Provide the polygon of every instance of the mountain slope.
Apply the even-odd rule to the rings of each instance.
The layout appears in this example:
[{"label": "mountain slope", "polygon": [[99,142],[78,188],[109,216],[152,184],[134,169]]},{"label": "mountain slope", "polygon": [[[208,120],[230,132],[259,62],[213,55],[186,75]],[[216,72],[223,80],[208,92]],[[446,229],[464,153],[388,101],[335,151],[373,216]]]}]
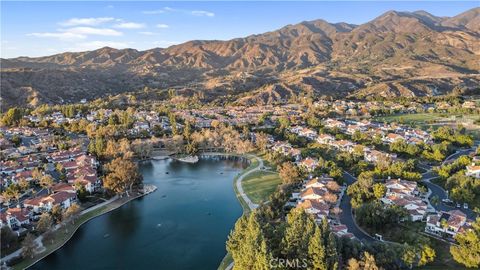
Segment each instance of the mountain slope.
[{"label": "mountain slope", "polygon": [[11,59],[2,59],[1,79],[2,87],[1,99],[7,106],[28,104],[33,106],[43,102],[73,102],[85,97],[90,99],[108,94],[113,94],[142,89],[146,86],[155,89],[175,88],[181,94],[201,93],[206,101],[228,96],[232,100],[247,103],[277,102],[302,92],[311,92],[317,95],[362,96],[379,95],[389,97],[404,95],[428,95],[444,93],[456,88],[474,89],[479,86],[480,54],[479,7],[450,18],[434,16],[424,11],[408,12],[389,11],[369,22],[358,26],[345,23],[332,24],[322,20],[309,21],[287,26],[275,31],[224,41],[193,41],[163,49],[157,48],[145,51],[130,49],[119,50],[107,47],[92,51],[60,54],[35,58],[22,57]]}]

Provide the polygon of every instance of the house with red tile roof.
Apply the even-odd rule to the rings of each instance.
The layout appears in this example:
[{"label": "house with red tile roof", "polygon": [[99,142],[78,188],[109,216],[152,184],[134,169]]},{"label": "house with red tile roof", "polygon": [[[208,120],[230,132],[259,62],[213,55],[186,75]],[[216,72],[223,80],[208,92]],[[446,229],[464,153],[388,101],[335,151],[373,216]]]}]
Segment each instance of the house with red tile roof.
[{"label": "house with red tile roof", "polygon": [[50,212],[55,205],[58,205],[64,209],[66,209],[77,199],[76,193],[65,191],[60,191],[51,195],[47,195],[25,200],[23,205],[26,207],[32,208],[34,213]]},{"label": "house with red tile roof", "polygon": [[453,238],[457,233],[462,232],[470,228],[470,222],[471,221],[467,220],[466,214],[459,210],[452,210],[447,212],[443,212],[443,211],[433,215],[428,215],[426,225],[425,232],[437,235],[444,237],[449,237]]},{"label": "house with red tile roof", "polygon": [[0,213],[0,227],[7,226],[11,228],[12,229],[21,227],[23,225],[30,224],[30,221],[32,217],[32,213],[26,208],[9,208],[4,212]]},{"label": "house with red tile roof", "polygon": [[315,200],[304,200],[297,205],[298,208],[300,208],[304,209],[307,213],[316,215],[317,217],[321,216],[322,217],[327,217],[329,213],[329,209],[330,209],[329,205],[321,201]]},{"label": "house with red tile roof", "polygon": [[469,166],[466,166],[466,170],[465,175],[468,176],[473,177],[477,179],[480,179],[480,165],[477,165],[473,164]]},{"label": "house with red tile roof", "polygon": [[318,161],[315,159],[308,157],[300,161],[298,165],[303,168],[304,168],[309,172],[311,172],[315,170],[318,165]]}]

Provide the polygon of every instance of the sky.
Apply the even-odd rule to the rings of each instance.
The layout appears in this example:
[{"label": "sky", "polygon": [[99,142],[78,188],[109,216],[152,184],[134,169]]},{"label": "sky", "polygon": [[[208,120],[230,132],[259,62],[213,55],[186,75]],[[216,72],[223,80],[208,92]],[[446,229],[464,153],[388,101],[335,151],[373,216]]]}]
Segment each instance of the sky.
[{"label": "sky", "polygon": [[159,47],[166,47],[195,39],[212,40],[225,40],[275,30],[289,24],[293,24],[308,20],[323,19],[329,22],[342,22],[361,24],[369,21],[389,10],[406,11],[424,10],[438,16],[453,16],[480,5],[478,1],[337,1],[308,1],[304,2],[248,1],[179,2],[153,1],[142,2],[134,1],[86,1],[82,2],[70,1],[33,1],[27,2],[1,0],[0,5],[0,38],[1,42],[0,57],[7,58],[22,56],[34,57],[66,52],[92,50],[107,46],[117,48],[132,48],[143,50]]}]

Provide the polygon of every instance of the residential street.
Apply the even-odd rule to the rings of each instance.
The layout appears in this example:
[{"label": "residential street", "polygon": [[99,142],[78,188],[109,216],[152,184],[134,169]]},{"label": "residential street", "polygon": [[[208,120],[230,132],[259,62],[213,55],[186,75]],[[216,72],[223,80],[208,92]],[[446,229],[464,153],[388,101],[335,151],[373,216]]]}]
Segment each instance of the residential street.
[{"label": "residential street", "polygon": [[[441,187],[429,181],[439,176],[432,170],[431,166],[428,171],[422,174],[422,182],[432,191],[429,199],[436,195],[441,202],[437,205],[433,205],[437,211],[448,211],[458,209],[465,213],[469,219],[475,220],[477,214],[470,209],[463,209],[463,203],[461,208],[457,208],[453,206],[446,205],[442,200],[448,198],[448,193]],[[355,235],[355,237],[362,241],[372,242],[376,240],[361,230],[355,222],[350,201],[350,197],[345,193],[340,204],[341,211],[340,218],[341,223],[347,225],[348,231]],[[460,150],[449,156],[445,160],[442,164],[451,162],[461,156],[469,153],[475,150],[477,148],[473,147],[472,148]],[[356,181],[356,178],[347,172],[344,172],[344,178],[348,186],[349,185]]]},{"label": "residential street", "polygon": [[[347,226],[349,232],[355,235],[360,241],[364,241],[371,242],[376,240],[365,233],[359,228],[355,222],[352,211],[352,208],[350,202],[350,197],[345,193],[341,202],[340,207],[342,211],[340,215],[340,219],[341,223]],[[344,172],[344,178],[346,182],[348,186],[357,180],[353,176],[346,172]]]}]

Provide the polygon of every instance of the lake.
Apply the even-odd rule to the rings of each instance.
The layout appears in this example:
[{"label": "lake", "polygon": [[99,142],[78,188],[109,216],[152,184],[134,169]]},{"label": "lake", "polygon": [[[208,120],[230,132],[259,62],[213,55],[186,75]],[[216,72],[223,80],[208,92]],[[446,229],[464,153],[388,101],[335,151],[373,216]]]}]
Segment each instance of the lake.
[{"label": "lake", "polygon": [[128,203],[118,209],[94,219],[83,225],[66,245],[35,265],[32,269],[194,269],[216,269],[226,253],[225,248],[225,241],[236,220],[242,215],[242,209],[233,191],[233,179],[247,165],[244,160],[233,157],[214,157],[200,158],[199,163],[191,164],[170,160],[145,161],[139,165],[146,184],[155,184],[158,188],[156,192]]}]

